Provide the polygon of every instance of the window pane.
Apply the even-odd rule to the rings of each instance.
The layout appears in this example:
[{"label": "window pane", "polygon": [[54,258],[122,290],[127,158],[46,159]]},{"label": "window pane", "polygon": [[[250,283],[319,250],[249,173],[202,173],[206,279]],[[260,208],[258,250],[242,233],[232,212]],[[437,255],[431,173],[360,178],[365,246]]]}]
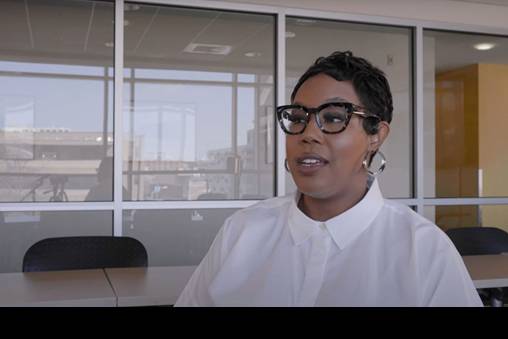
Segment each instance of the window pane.
[{"label": "window pane", "polygon": [[105,159],[112,155],[112,132],[113,82],[108,72],[113,62],[113,49],[105,44],[113,40],[113,4],[104,2],[47,0],[43,1],[0,1],[0,201],[16,202],[25,201],[112,201],[112,168]]},{"label": "window pane", "polygon": [[28,248],[36,242],[43,239],[53,237],[73,236],[96,235],[112,235],[112,211],[81,211],[49,212],[0,212],[0,273],[5,272],[18,272],[22,271],[22,263],[24,254]]},{"label": "window pane", "polygon": [[[387,158],[387,167],[379,178],[379,182],[384,195],[391,198],[412,197],[412,84],[411,29],[384,26],[346,23],[333,21],[295,18],[288,18],[286,24],[286,65],[287,69],[286,90],[286,100],[290,100],[291,93],[299,78],[316,59],[321,56],[327,56],[335,51],[352,51],[354,55],[363,57],[385,72],[392,91],[394,111],[390,130],[390,134],[381,149]],[[289,173],[286,178],[287,192],[296,189]]]},{"label": "window pane", "polygon": [[162,6],[138,5],[134,11],[129,6],[124,17],[129,23],[125,31],[125,66],[131,70],[125,79],[124,97],[125,101],[124,121],[125,149],[124,156],[125,200],[161,200],[240,199],[265,198],[274,196],[273,138],[266,134],[274,131],[267,128],[269,119],[273,119],[274,95],[273,77],[274,71],[274,16],[268,15],[177,8]]},{"label": "window pane", "polygon": [[424,211],[424,216],[435,223],[444,230],[461,227],[494,227],[502,229],[508,232],[508,205],[455,205],[453,206],[425,206]]},{"label": "window pane", "polygon": [[[508,138],[505,128],[508,124],[508,97],[506,93],[506,83],[508,83],[508,38],[495,36],[431,31],[424,31],[424,71],[425,91],[424,96],[425,138],[425,195],[429,197],[485,197],[508,196],[508,182],[505,177],[508,170],[508,153],[506,149]],[[484,43],[492,44],[483,46],[491,49],[479,50]]]},{"label": "window pane", "polygon": [[207,252],[214,238],[226,219],[236,211],[236,209],[180,209],[176,210],[132,210],[124,211],[123,218],[123,235],[132,237],[141,241],[147,249],[150,266],[177,266],[198,265]]}]

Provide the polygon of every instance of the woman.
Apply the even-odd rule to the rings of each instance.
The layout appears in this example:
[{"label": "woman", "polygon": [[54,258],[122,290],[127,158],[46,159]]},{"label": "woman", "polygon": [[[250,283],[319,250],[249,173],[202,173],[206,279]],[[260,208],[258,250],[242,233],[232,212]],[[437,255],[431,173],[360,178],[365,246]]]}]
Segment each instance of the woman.
[{"label": "woman", "polygon": [[[438,227],[403,205],[382,198],[376,178],[384,167],[384,158],[379,149],[389,133],[389,126],[392,116],[392,98],[388,83],[383,73],[364,59],[353,56],[351,52],[336,52],[325,58],[320,58],[302,75],[291,96],[292,104],[277,108],[279,122],[286,135],[286,167],[295,181],[298,191],[294,196],[268,199],[236,213],[227,219],[207,254],[194,273],[175,306],[482,306],[481,301],[460,256],[449,239]],[[383,165],[377,171],[369,166],[376,155],[383,159]]]}]

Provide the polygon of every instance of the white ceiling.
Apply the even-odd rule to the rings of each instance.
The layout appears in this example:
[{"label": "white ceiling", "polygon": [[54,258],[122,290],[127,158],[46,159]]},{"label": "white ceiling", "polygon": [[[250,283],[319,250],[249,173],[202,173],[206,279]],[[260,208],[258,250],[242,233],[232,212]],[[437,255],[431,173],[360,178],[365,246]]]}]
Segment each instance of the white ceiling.
[{"label": "white ceiling", "polygon": [[[153,67],[157,65],[176,67],[186,65],[184,68],[205,66],[209,68],[219,67],[265,67],[273,64],[274,52],[274,42],[273,37],[274,17],[257,15],[199,10],[191,10],[151,6],[140,6],[139,10],[125,12],[125,19],[128,24],[124,31],[125,64],[148,64]],[[29,0],[0,0],[0,58],[13,60],[36,59],[40,62],[63,62],[68,59],[72,63],[99,64],[111,64],[113,60],[114,10],[112,3],[82,1]],[[183,50],[191,43],[212,44],[233,46],[230,55],[211,55],[187,53]],[[244,56],[250,52],[258,52],[255,57]]]},{"label": "white ceiling", "polygon": [[[194,69],[237,69],[246,71],[264,69],[270,74],[274,56],[274,16],[269,16],[151,6],[146,5],[125,13],[125,19],[129,23],[125,28],[125,65]],[[36,60],[43,62],[110,65],[113,61],[113,48],[105,46],[113,41],[113,4],[106,2],[39,0],[0,0],[0,60]],[[323,21],[302,23],[290,18],[286,28],[296,36],[287,40],[287,65],[290,71],[305,67],[317,57],[316,50],[322,53],[339,49],[350,49],[384,64],[389,56],[403,53],[407,57],[409,49],[409,31],[404,29],[369,25],[360,25]],[[461,34],[455,35],[430,33],[436,40],[436,67],[440,70],[457,67],[480,61],[487,62],[508,63],[508,38],[491,37]],[[191,43],[225,45],[233,47],[230,55],[191,54],[183,51]],[[480,52],[472,48],[476,42],[496,41],[497,45],[492,51]],[[246,57],[249,52],[257,53],[255,57]]]},{"label": "white ceiling", "polygon": [[[427,33],[426,36],[434,38],[435,44],[436,68],[438,72],[477,63],[487,63],[508,64],[508,37],[500,37],[488,35],[468,34],[452,34],[444,32],[437,32],[433,31]],[[473,46],[480,43],[493,43],[496,45],[492,50],[480,51],[475,49]]]}]

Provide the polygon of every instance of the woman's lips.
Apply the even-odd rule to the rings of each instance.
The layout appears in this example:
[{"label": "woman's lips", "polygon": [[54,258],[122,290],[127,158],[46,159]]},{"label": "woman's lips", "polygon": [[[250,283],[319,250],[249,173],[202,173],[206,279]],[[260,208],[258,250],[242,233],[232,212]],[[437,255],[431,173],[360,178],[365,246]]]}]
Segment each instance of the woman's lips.
[{"label": "woman's lips", "polygon": [[315,173],[325,166],[329,163],[326,159],[316,154],[308,154],[299,157],[295,159],[296,167],[297,171],[305,175],[310,175]]}]

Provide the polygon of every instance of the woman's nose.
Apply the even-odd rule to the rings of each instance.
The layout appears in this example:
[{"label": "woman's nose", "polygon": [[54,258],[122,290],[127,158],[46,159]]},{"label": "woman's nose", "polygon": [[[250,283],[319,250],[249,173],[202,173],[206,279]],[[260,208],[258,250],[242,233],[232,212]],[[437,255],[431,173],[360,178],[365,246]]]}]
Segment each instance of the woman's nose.
[{"label": "woman's nose", "polygon": [[323,137],[323,133],[319,127],[316,120],[316,116],[315,115],[311,115],[309,121],[309,122],[306,127],[302,134],[302,140],[305,142],[316,142],[320,143],[321,142]]}]

